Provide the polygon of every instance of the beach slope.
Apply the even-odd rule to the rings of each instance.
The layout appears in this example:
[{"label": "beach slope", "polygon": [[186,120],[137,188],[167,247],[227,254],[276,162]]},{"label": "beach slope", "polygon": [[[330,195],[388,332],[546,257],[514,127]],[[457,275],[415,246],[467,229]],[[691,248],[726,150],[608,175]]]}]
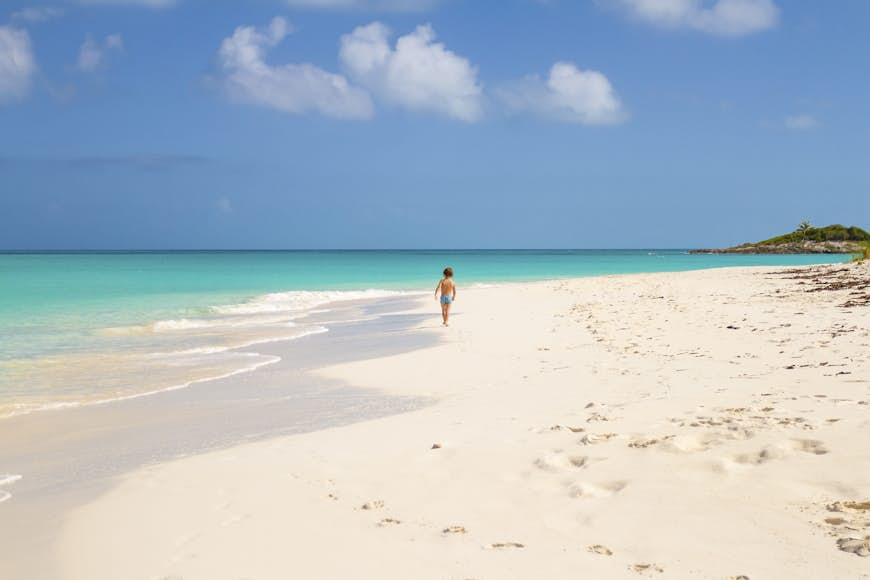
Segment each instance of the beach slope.
[{"label": "beach slope", "polygon": [[[870,308],[846,305],[854,287],[810,292],[814,269],[750,268],[617,276],[460,289],[451,328],[439,328],[438,306],[428,298],[418,309],[432,312],[431,324],[407,332],[440,334],[438,346],[321,369],[319,374],[357,386],[432,399],[432,404],[418,411],[332,429],[249,444],[145,468],[125,476],[107,493],[70,514],[54,555],[66,579],[376,579],[741,578],[811,578],[850,579],[870,577],[870,446]],[[867,277],[867,265],[824,267]]]}]

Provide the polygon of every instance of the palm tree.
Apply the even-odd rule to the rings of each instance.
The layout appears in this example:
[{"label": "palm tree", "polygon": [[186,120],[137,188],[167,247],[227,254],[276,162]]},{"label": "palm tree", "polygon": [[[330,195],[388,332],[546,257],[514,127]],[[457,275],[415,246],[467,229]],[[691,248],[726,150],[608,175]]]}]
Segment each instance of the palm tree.
[{"label": "palm tree", "polygon": [[799,224],[798,231],[803,232],[805,233],[811,226],[809,221],[805,220],[804,220]]}]

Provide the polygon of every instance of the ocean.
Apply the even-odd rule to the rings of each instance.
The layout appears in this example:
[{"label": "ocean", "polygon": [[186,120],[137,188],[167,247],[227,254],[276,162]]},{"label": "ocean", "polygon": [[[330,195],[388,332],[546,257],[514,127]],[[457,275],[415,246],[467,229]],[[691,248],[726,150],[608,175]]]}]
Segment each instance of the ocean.
[{"label": "ocean", "polygon": [[846,261],[844,256],[798,255],[756,256],[722,255],[691,255],[681,250],[450,250],[402,251],[261,251],[0,253],[0,418],[47,409],[98,403],[144,395],[245,372],[276,362],[276,358],[256,352],[255,345],[272,341],[289,341],[328,331],[328,325],[305,322],[307,314],[325,311],[336,301],[380,298],[432,291],[445,265],[453,266],[459,288],[477,284],[630,273],[691,270],[715,267],[763,265],[799,265]]}]

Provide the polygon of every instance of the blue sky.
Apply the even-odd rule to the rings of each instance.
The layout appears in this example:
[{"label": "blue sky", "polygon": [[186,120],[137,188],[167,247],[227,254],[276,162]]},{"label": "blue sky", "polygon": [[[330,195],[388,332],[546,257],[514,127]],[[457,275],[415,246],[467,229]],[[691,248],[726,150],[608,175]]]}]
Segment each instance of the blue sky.
[{"label": "blue sky", "polygon": [[589,0],[261,0],[253,1],[139,0],[72,0],[50,3],[4,1],[0,13],[0,248],[410,248],[443,247],[688,247],[729,245],[790,230],[802,220],[870,227],[870,70],[869,3],[862,0]]}]

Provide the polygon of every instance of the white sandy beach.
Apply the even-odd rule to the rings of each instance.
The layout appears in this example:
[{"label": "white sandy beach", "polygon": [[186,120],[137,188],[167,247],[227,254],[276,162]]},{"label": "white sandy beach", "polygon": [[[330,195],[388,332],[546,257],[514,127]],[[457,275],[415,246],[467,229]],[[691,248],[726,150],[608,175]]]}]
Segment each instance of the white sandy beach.
[{"label": "white sandy beach", "polygon": [[850,290],[811,292],[773,267],[604,277],[475,288],[460,287],[451,328],[441,328],[436,302],[420,299],[419,312],[432,312],[431,322],[410,332],[438,334],[439,345],[398,355],[320,369],[319,374],[357,386],[436,400],[421,410],[343,427],[259,442],[149,467],[124,476],[113,489],[69,514],[53,559],[69,580],[466,579],[656,578],[843,579],[870,578],[870,504],[870,475],[870,307],[842,308]]}]

